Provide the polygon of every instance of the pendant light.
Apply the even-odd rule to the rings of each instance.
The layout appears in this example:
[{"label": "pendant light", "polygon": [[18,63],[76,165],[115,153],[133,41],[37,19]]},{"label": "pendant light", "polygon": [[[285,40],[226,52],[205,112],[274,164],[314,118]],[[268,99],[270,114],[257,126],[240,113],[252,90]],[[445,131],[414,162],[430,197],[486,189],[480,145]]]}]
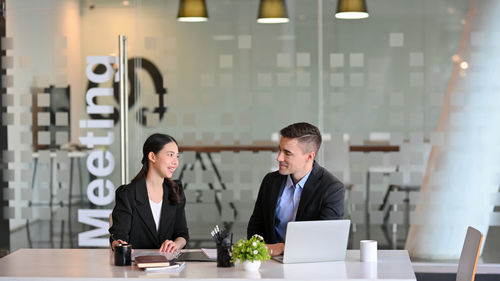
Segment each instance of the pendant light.
[{"label": "pendant light", "polygon": [[335,16],[336,18],[341,19],[359,19],[368,18],[369,16],[366,5],[365,0],[338,0],[337,10]]},{"label": "pendant light", "polygon": [[206,4],[204,0],[180,0],[179,9],[178,11],[177,20],[181,22],[206,22],[208,19],[208,13]]},{"label": "pendant light", "polygon": [[285,23],[289,22],[288,16],[286,8],[285,0],[261,0],[260,2],[257,20],[258,23]]}]

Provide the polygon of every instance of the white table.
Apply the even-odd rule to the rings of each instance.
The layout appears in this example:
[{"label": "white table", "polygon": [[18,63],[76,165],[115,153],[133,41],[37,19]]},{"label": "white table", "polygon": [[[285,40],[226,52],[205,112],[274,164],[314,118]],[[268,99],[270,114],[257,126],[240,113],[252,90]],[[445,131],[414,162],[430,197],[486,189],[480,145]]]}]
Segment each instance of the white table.
[{"label": "white table", "polygon": [[362,280],[415,281],[416,279],[407,251],[401,250],[382,250],[378,252],[378,263],[363,263],[359,261],[359,250],[348,250],[346,261],[296,264],[282,264],[273,260],[263,263],[258,272],[247,272],[238,268],[218,268],[214,262],[189,262],[183,270],[177,273],[159,272],[144,272],[133,266],[120,267],[112,265],[112,255],[110,250],[106,249],[22,249],[0,259],[0,279],[19,280],[31,279],[46,280],[52,280],[56,278],[78,280],[118,280],[128,278],[167,278],[175,280],[189,279],[196,280],[236,280],[253,279],[274,280],[278,279],[297,280]]}]

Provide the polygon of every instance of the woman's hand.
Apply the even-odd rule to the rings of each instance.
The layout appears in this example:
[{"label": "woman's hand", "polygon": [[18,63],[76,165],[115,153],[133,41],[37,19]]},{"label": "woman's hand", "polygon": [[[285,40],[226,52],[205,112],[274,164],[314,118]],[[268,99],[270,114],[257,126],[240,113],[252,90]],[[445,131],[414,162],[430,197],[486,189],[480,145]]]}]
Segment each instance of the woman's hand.
[{"label": "woman's hand", "polygon": [[280,255],[284,253],[284,243],[277,243],[275,244],[266,244],[266,246],[271,257],[272,256],[276,256]]},{"label": "woman's hand", "polygon": [[165,240],[162,244],[159,250],[159,252],[163,252],[172,253],[178,251],[184,247],[186,245],[187,241],[182,237],[178,237],[174,240],[176,241],[169,240]]},{"label": "woman's hand", "polygon": [[115,247],[116,246],[120,244],[128,244],[128,243],[124,241],[119,239],[120,240],[114,240],[111,245],[112,249],[113,251]]},{"label": "woman's hand", "polygon": [[159,252],[173,253],[173,252],[177,251],[181,248],[179,244],[171,240],[165,240],[162,244],[159,250]]}]

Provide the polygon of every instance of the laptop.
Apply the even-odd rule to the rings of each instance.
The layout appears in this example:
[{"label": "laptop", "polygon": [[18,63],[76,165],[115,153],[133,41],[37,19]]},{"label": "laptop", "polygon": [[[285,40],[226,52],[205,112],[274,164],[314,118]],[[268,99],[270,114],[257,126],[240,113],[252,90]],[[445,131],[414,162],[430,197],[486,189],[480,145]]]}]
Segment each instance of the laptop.
[{"label": "laptop", "polygon": [[197,262],[215,262],[217,258],[211,258],[209,257],[200,250],[183,250],[178,257],[175,258],[175,261],[180,262],[180,261]]},{"label": "laptop", "polygon": [[308,221],[288,222],[285,242],[284,255],[272,258],[286,264],[291,263],[317,262],[334,261],[338,261],[345,260],[350,226],[350,220],[325,220],[321,221]]}]

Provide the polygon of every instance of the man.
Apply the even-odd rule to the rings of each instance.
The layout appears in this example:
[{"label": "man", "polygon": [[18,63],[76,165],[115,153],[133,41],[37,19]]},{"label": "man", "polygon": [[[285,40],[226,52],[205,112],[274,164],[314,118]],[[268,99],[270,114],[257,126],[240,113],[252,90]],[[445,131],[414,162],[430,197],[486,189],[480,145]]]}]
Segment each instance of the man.
[{"label": "man", "polygon": [[277,160],[279,164],[279,170],[266,175],[261,184],[257,200],[247,228],[247,234],[248,238],[255,234],[263,236],[271,256],[283,254],[284,244],[287,222],[292,221],[327,220],[342,219],[344,212],[344,196],[345,192],[344,185],[330,173],[314,161],[322,140],[318,128],[308,123],[295,123],[279,131],[281,136]]}]

